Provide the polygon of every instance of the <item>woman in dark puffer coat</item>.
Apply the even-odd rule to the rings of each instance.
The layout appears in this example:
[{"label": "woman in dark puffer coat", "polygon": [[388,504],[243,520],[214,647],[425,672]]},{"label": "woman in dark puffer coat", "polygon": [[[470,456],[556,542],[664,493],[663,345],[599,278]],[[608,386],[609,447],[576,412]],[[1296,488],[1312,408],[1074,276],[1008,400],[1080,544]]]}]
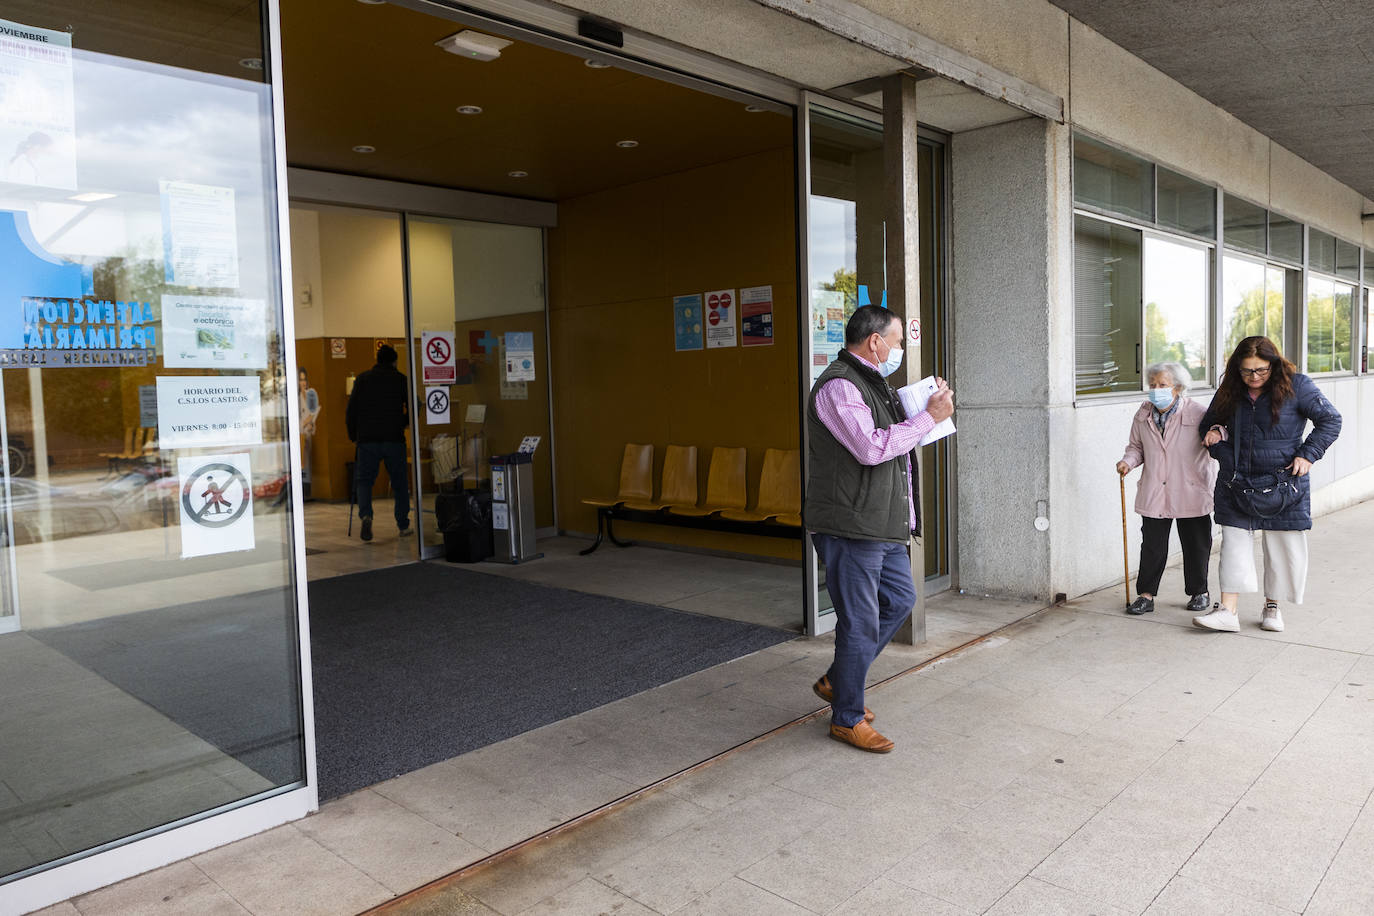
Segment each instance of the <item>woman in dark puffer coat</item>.
[{"label": "woman in dark puffer coat", "polygon": [[[1210,613],[1193,618],[1199,628],[1233,632],[1239,629],[1237,606],[1239,593],[1259,590],[1253,551],[1253,531],[1263,531],[1265,602],[1259,627],[1272,632],[1284,629],[1278,602],[1302,603],[1308,564],[1306,533],[1311,527],[1309,470],[1338,438],[1342,423],[1340,415],[1309,377],[1297,372],[1267,337],[1253,336],[1242,340],[1231,356],[1212,402],[1198,427],[1205,444],[1220,464],[1214,494],[1214,516],[1223,533],[1219,575],[1221,600]],[[1247,477],[1275,473],[1292,475],[1299,497],[1280,514],[1266,518],[1247,513],[1237,502],[1227,484],[1236,470]],[[1233,436],[1239,439],[1239,468],[1235,461]],[[1303,435],[1308,420],[1314,427],[1304,440]]]}]

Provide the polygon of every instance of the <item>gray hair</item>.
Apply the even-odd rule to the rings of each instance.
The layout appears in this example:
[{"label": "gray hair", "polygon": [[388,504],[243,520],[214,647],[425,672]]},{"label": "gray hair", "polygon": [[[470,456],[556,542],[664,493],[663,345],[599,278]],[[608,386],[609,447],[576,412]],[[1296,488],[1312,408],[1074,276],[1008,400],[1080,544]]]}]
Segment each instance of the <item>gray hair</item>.
[{"label": "gray hair", "polygon": [[1154,363],[1147,367],[1144,378],[1147,384],[1158,375],[1168,375],[1172,380],[1171,388],[1183,387],[1186,391],[1193,380],[1190,371],[1181,363],[1174,361]]}]

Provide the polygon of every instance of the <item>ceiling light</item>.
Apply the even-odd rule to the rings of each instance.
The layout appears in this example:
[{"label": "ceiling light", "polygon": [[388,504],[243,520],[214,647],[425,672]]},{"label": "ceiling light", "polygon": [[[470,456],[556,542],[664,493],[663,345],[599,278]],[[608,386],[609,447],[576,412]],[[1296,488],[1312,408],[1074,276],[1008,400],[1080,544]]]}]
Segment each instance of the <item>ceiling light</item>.
[{"label": "ceiling light", "polygon": [[380,5],[384,4],[387,0],[358,0],[358,2],[368,5]]},{"label": "ceiling light", "polygon": [[608,62],[595,59],[586,59],[584,62],[585,66],[592,69],[607,69],[613,65]]},{"label": "ceiling light", "polygon": [[474,105],[463,105],[456,108],[457,112],[464,115],[474,115],[481,114],[483,111],[482,107]]},{"label": "ceiling light", "polygon": [[639,144],[638,140],[624,139],[616,142],[616,146],[623,149],[629,149],[637,147]]},{"label": "ceiling light", "polygon": [[522,170],[513,170],[507,173],[509,177],[518,179],[528,177],[529,172]]},{"label": "ceiling light", "polygon": [[376,147],[369,145],[357,145],[352,147],[352,151],[356,153],[368,154],[376,152]]},{"label": "ceiling light", "polygon": [[91,192],[70,196],[68,200],[90,203],[110,199],[116,197],[114,193]]},{"label": "ceiling light", "polygon": [[745,111],[749,113],[759,113],[768,110],[764,107],[759,105],[752,104],[745,106]]},{"label": "ceiling light", "polygon": [[264,69],[264,64],[262,58],[245,58],[238,61],[240,66],[250,70],[260,71]]},{"label": "ceiling light", "polygon": [[470,59],[489,61],[499,57],[502,49],[512,44],[510,40],[500,38],[472,30],[465,30],[439,40],[434,44],[446,51]]}]

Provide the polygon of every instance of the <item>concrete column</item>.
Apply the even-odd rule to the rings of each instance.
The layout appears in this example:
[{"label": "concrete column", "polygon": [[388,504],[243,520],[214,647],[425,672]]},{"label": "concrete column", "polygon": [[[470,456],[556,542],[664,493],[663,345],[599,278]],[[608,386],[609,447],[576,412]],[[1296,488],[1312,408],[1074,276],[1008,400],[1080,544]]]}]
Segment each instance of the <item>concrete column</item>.
[{"label": "concrete column", "polygon": [[[902,319],[904,330],[908,319],[920,315],[919,212],[918,205],[918,134],[915,78],[906,74],[895,74],[885,80],[883,89],[884,127],[884,195],[886,203],[885,237],[888,308]],[[908,548],[917,600],[910,620],[894,638],[900,643],[917,644],[926,641],[926,622],[924,600],[924,547],[921,538],[912,538]],[[922,378],[919,347],[906,348],[903,366],[889,380],[896,388]],[[918,479],[920,470],[912,468]]]}]

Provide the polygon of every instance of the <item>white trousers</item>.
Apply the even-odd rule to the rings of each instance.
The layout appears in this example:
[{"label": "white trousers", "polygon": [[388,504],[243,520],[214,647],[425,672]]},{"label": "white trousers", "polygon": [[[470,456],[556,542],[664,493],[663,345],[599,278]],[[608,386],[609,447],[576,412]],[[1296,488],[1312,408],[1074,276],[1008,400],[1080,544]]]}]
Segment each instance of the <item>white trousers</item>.
[{"label": "white trousers", "polygon": [[[1267,598],[1283,603],[1302,604],[1308,567],[1307,531],[1265,530],[1260,532],[1263,540],[1264,594]],[[1222,539],[1219,574],[1220,590],[1225,593],[1252,593],[1258,591],[1258,580],[1254,552],[1254,531],[1221,525]]]}]

